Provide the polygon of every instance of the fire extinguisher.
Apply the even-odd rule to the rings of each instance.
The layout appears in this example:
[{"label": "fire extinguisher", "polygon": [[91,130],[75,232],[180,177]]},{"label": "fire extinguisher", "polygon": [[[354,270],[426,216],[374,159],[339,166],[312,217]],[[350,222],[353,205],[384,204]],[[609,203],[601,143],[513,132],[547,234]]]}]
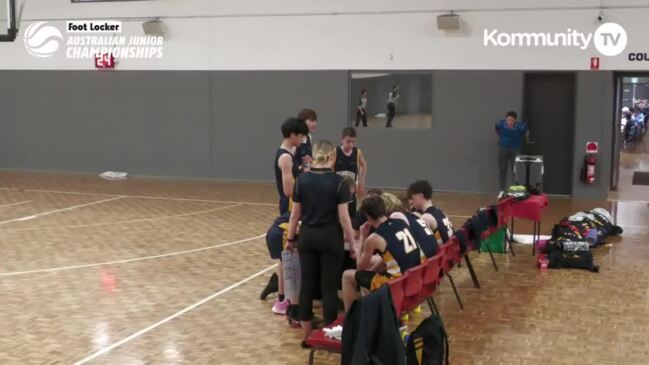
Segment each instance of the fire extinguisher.
[{"label": "fire extinguisher", "polygon": [[593,155],[586,155],[584,159],[584,164],[582,170],[582,181],[588,184],[593,184],[595,181],[595,177],[596,169],[595,171],[596,161],[596,157]]}]

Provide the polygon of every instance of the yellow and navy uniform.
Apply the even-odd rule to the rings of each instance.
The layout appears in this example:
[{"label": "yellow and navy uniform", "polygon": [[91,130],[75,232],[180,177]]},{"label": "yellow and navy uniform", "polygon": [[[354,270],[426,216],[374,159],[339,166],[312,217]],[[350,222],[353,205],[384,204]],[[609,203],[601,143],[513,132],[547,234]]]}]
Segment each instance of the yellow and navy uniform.
[{"label": "yellow and navy uniform", "polygon": [[299,165],[296,160],[295,155],[288,150],[283,148],[279,148],[276,153],[274,164],[275,179],[276,185],[277,190],[279,195],[279,210],[281,215],[291,211],[292,207],[291,197],[285,195],[283,185],[283,181],[281,168],[279,166],[279,160],[281,156],[285,154],[289,154],[293,160],[292,173],[293,179],[297,178]]},{"label": "yellow and navy uniform", "polygon": [[437,224],[437,228],[434,232],[438,240],[438,244],[442,244],[447,242],[454,234],[454,230],[452,224],[448,218],[441,209],[434,206],[431,206],[424,211],[430,214],[435,218]]},{"label": "yellow and navy uniform", "polygon": [[392,278],[400,276],[409,269],[417,266],[421,264],[423,255],[407,224],[403,221],[398,219],[389,219],[378,227],[374,233],[382,237],[386,243],[386,247],[384,251],[379,253],[385,263],[386,271],[382,273],[377,273],[373,275],[368,289],[375,290],[379,288]]},{"label": "yellow and navy uniform", "polygon": [[437,254],[438,250],[438,244],[436,235],[421,218],[412,213],[404,213],[409,222],[409,227],[413,236],[417,242],[425,257],[426,258],[430,258]]},{"label": "yellow and navy uniform", "polygon": [[272,225],[269,228],[266,235],[266,241],[269,252],[272,259],[281,259],[281,253],[286,248],[288,237],[288,230],[290,214],[288,212],[276,218]]},{"label": "yellow and navy uniform", "polygon": [[[341,146],[337,146],[336,150],[334,167],[334,171],[339,175],[345,177],[349,177],[356,183],[358,183],[360,160],[362,153],[360,149],[356,147],[353,147],[351,152],[349,155],[345,154]],[[350,216],[354,216],[357,209],[357,201],[355,193],[349,205]]]}]

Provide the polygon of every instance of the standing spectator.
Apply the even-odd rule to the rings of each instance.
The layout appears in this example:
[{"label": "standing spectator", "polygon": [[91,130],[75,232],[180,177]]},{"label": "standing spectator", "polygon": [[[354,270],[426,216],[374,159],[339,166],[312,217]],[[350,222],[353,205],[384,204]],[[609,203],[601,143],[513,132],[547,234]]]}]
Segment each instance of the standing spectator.
[{"label": "standing spectator", "polygon": [[[301,271],[301,285],[299,299],[299,316],[305,340],[312,331],[313,302],[319,279],[322,292],[322,303],[325,325],[334,321],[338,314],[338,289],[341,278],[344,253],[344,241],[349,242],[353,250],[356,246],[347,204],[351,201],[350,189],[344,182],[342,177],[334,172],[335,147],[330,141],[319,141],[313,147],[313,165],[309,171],[299,176],[296,182],[293,195],[294,202],[289,223],[287,249],[297,248],[299,252]],[[295,246],[296,230],[301,219],[299,240]],[[308,347],[304,340],[301,347]]]},{"label": "standing spectator", "polygon": [[513,171],[513,166],[516,155],[520,154],[524,138],[526,141],[529,137],[529,133],[527,125],[517,120],[518,114],[514,111],[508,111],[505,119],[498,121],[495,125],[495,130],[499,138],[499,152],[498,156],[499,168],[499,184],[501,192],[506,190],[507,182],[508,170]]},{"label": "standing spectator", "polygon": [[362,89],[361,94],[357,107],[356,118],[355,126],[358,127],[362,119],[363,127],[367,127],[367,111],[366,111],[368,99],[367,98],[367,89]]},{"label": "standing spectator", "polygon": [[386,128],[392,128],[392,122],[396,114],[396,104],[400,96],[398,92],[399,88],[399,84],[395,84],[388,95],[387,102],[387,111],[388,109],[387,117],[387,121]]}]

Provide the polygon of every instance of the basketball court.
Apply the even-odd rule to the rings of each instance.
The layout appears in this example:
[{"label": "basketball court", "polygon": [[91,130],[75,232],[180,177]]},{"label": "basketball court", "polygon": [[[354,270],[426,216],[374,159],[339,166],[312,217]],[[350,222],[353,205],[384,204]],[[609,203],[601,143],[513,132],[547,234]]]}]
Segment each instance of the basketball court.
[{"label": "basketball court", "polygon": [[[258,295],[274,265],[267,253],[263,236],[275,208],[273,187],[268,184],[149,179],[108,182],[86,175],[15,172],[1,173],[0,201],[2,261],[0,274],[3,296],[1,355],[4,363],[44,363],[109,364],[184,363],[253,364],[264,358],[267,364],[304,363],[307,354],[297,346],[301,333],[270,312],[271,300],[259,302]],[[606,267],[601,275],[593,278],[590,273],[556,271],[540,277],[526,246],[516,246],[518,255],[497,257],[501,271],[495,273],[487,255],[475,255],[474,263],[483,288],[475,290],[465,269],[459,269],[456,277],[466,308],[460,311],[450,288],[446,282],[436,296],[450,333],[454,363],[516,363],[579,362],[591,357],[602,363],[641,363],[649,351],[649,345],[643,336],[646,330],[646,297],[633,291],[649,284],[649,276],[643,266],[649,254],[643,242],[649,238],[646,208],[638,203],[604,203],[626,221],[624,239],[613,239],[615,245],[598,252],[597,260]],[[490,201],[490,196],[439,194],[438,201],[454,222],[461,222],[478,206]],[[550,218],[558,218],[566,209],[579,209],[591,205],[562,199],[552,202]],[[583,319],[556,308],[573,307],[578,297],[580,310],[599,312],[609,320]],[[540,354],[533,345],[540,338],[562,347],[556,354]],[[630,339],[614,351],[598,351],[606,347],[612,336]],[[318,363],[338,363],[337,355],[318,355]],[[583,335],[588,334],[588,346],[583,346]],[[625,310],[616,309],[623,301]]]},{"label": "basketball court", "polygon": [[[458,229],[480,209],[497,203],[501,135],[494,128],[516,111],[515,123],[529,125],[529,138],[517,153],[544,156],[540,185],[550,201],[539,223],[541,235],[552,235],[555,224],[577,212],[604,207],[623,231],[591,251],[600,273],[574,269],[542,269],[529,244],[513,243],[514,252],[493,255],[475,249],[468,253],[481,287],[477,288],[463,259],[451,272],[465,308],[460,308],[446,274],[433,294],[438,314],[425,305],[402,321],[411,335],[424,319],[440,315],[449,337],[451,364],[562,364],[643,365],[649,363],[649,179],[649,139],[641,126],[631,148],[623,140],[622,118],[631,124],[631,115],[649,115],[649,83],[645,84],[647,65],[630,59],[642,58],[649,6],[632,0],[554,1],[542,6],[513,0],[495,4],[471,0],[456,1],[454,10],[442,2],[369,0],[356,3],[280,1],[276,3],[193,0],[0,0],[0,364],[218,364],[306,364],[310,351],[301,348],[302,330],[290,327],[285,316],[270,311],[279,294],[258,298],[279,263],[270,258],[265,234],[278,215],[278,193],[284,180],[273,175],[273,157],[282,141],[281,124],[304,107],[318,111],[317,129],[310,131],[314,140],[328,139],[338,146],[343,129],[354,125],[359,109],[368,114],[368,128],[357,127],[358,144],[369,166],[366,188],[379,188],[403,198],[410,183],[421,179],[432,182],[434,202]],[[512,33],[544,31],[570,39],[593,39],[592,44],[543,46],[516,43]],[[314,364],[341,364],[341,355],[318,350]],[[518,219],[514,233],[533,240],[534,223]],[[596,38],[622,28],[614,45],[597,43]],[[386,112],[397,105],[393,128],[385,128]],[[98,176],[109,171],[129,177],[113,181]],[[322,320],[322,302],[314,301],[315,317]]]}]

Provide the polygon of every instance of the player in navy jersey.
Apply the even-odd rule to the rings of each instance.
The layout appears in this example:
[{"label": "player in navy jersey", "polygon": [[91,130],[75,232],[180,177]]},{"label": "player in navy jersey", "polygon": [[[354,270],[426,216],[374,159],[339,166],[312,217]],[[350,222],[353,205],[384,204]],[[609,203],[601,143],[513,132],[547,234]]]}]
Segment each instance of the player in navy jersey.
[{"label": "player in navy jersey", "polygon": [[438,243],[433,231],[424,220],[413,213],[407,211],[399,198],[393,194],[389,193],[384,193],[380,195],[384,201],[389,217],[393,219],[400,219],[407,223],[425,258],[430,258],[437,254],[438,250]]},{"label": "player in navy jersey", "polygon": [[[376,290],[392,278],[399,277],[405,272],[421,263],[421,252],[407,224],[401,220],[388,218],[385,203],[381,197],[369,197],[362,200],[361,212],[366,215],[368,222],[361,227],[361,247],[357,247],[357,270],[346,270],[343,275],[343,300],[346,312],[350,308],[352,303],[359,295],[358,286],[371,290]],[[375,252],[379,253],[385,264],[385,272],[374,272],[369,270],[372,264],[372,258]],[[375,229],[374,233],[370,233],[370,226]]]},{"label": "player in navy jersey", "polygon": [[[302,140],[303,136],[308,133],[308,129],[304,122],[294,118],[289,118],[282,124],[281,129],[283,137],[282,143],[278,149],[274,161],[274,169],[276,181],[276,186],[279,196],[279,208],[280,216],[289,214],[291,203],[290,197],[293,191],[294,185],[298,172],[297,170],[298,166],[294,159],[295,150]],[[269,294],[279,291],[279,283],[282,279],[281,262],[260,295],[260,299],[265,300]],[[280,297],[273,307],[275,313],[281,314],[281,308],[287,306],[284,298]],[[276,249],[271,252],[271,258],[281,260],[281,250],[277,251],[277,245],[272,245]]]},{"label": "player in navy jersey", "polygon": [[356,146],[357,135],[356,130],[352,127],[343,128],[341,146],[336,148],[336,158],[334,168],[336,173],[344,177],[348,177],[356,184],[356,194],[353,195],[353,199],[350,205],[350,211],[356,212],[357,198],[364,195],[366,177],[367,175],[367,164],[362,151]]},{"label": "player in navy jersey", "polygon": [[275,180],[277,189],[279,196],[279,215],[289,212],[290,200],[290,196],[293,190],[294,181],[298,173],[298,165],[295,160],[295,153],[296,149],[300,144],[304,135],[308,134],[308,129],[304,122],[293,118],[288,118],[282,125],[281,129],[283,137],[282,143],[276,152],[274,163]]},{"label": "player in navy jersey", "polygon": [[424,180],[420,180],[411,184],[408,189],[408,198],[413,208],[420,214],[422,219],[432,228],[437,237],[439,244],[446,243],[454,234],[453,225],[443,211],[433,205],[432,200],[433,189],[429,182]]},{"label": "player in navy jersey", "polygon": [[300,173],[308,171],[312,162],[313,158],[312,134],[317,130],[317,113],[311,109],[305,108],[298,113],[297,119],[302,120],[306,125],[308,129],[307,133],[303,136],[301,144],[297,147],[296,156],[296,160],[298,163]]}]

